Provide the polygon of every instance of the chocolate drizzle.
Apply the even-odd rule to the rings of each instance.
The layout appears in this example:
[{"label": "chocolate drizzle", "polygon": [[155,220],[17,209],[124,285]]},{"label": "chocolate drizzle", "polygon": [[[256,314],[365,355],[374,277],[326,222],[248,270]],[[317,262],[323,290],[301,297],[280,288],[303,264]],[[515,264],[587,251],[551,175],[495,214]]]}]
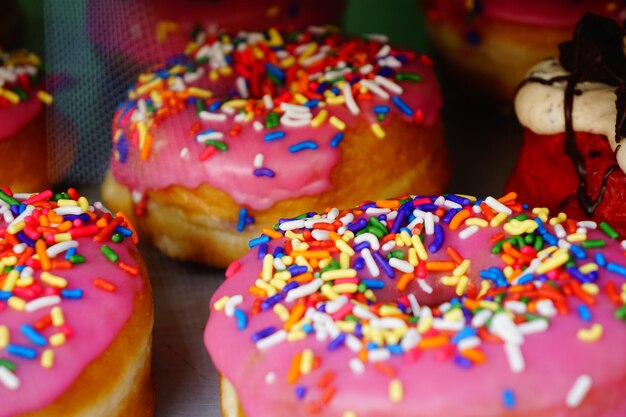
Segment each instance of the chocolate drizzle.
[{"label": "chocolate drizzle", "polygon": [[[626,74],[626,57],[623,50],[623,31],[615,20],[592,14],[586,14],[578,23],[575,30],[573,40],[562,43],[559,47],[561,66],[571,74],[566,76],[558,76],[548,80],[537,77],[530,77],[522,83],[533,82],[549,85],[559,82],[567,82],[564,94],[565,136],[564,151],[573,162],[579,181],[576,195],[578,203],[588,216],[592,216],[602,200],[608,179],[618,165],[611,165],[603,175],[601,189],[595,199],[587,193],[587,178],[584,158],[576,147],[572,115],[573,111],[574,97],[583,93],[575,87],[582,82],[599,82],[615,87],[617,115],[615,129],[615,137],[618,144],[615,153],[620,148],[621,142],[626,136],[626,86],[623,78]],[[572,196],[560,204],[565,206]]]}]

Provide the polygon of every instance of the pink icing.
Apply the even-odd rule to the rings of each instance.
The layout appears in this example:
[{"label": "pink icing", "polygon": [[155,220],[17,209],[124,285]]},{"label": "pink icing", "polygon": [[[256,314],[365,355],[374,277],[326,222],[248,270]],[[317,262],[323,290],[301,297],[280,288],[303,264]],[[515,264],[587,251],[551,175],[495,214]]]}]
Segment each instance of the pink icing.
[{"label": "pink icing", "polygon": [[[622,346],[626,343],[626,325],[612,316],[615,308],[603,293],[597,297],[598,304],[591,307],[594,323],[600,323],[604,328],[603,338],[593,343],[583,343],[576,338],[577,330],[590,327],[574,313],[579,301],[572,300],[568,303],[572,313],[553,317],[547,332],[527,336],[521,347],[527,368],[519,374],[510,370],[502,345],[489,343],[481,344],[488,361],[465,370],[448,361],[437,359],[436,351],[425,351],[415,363],[407,363],[402,355],[392,357],[385,362],[394,368],[404,390],[403,400],[396,404],[389,401],[388,388],[391,378],[366,363],[365,373],[357,376],[348,367],[348,361],[356,356],[344,346],[332,352],[327,351],[328,340],[318,343],[312,334],[303,341],[279,344],[263,351],[257,349],[250,339],[252,334],[268,326],[282,327],[282,323],[271,310],[249,317],[249,327],[242,331],[236,330],[235,319],[213,309],[205,331],[204,341],[218,370],[234,384],[247,417],[307,415],[304,408],[308,401],[318,401],[322,391],[314,387],[325,371],[332,370],[336,374],[332,383],[337,389],[333,399],[320,412],[326,417],[341,417],[345,411],[352,410],[360,417],[400,416],[425,417],[445,415],[462,417],[507,415],[502,399],[502,390],[511,389],[516,397],[515,415],[567,417],[585,416],[604,417],[620,417],[626,414],[626,402],[623,385],[626,369]],[[465,259],[471,259],[470,276],[473,282],[479,283],[478,271],[490,266],[505,267],[500,257],[489,253],[493,244],[487,240],[498,230],[484,228],[464,242],[446,229],[446,246],[454,247]],[[224,296],[243,295],[245,301],[236,308],[249,312],[254,298],[248,292],[262,268],[255,249],[240,260],[241,268],[218,289],[211,299],[211,305]],[[293,355],[311,347],[316,356],[321,356],[320,368],[307,376],[301,376],[298,383],[309,388],[304,401],[297,400],[294,394],[295,385],[287,384],[286,379]],[[421,305],[442,302],[454,296],[454,290],[438,284],[441,273],[429,273],[427,280],[435,289],[436,297],[427,297],[416,285],[406,291],[414,293]],[[592,390],[578,408],[570,409],[565,406],[565,399],[575,380],[582,374],[589,374],[593,381]],[[602,250],[608,262],[624,264],[625,258],[617,243],[607,241],[607,248]],[[395,282],[381,275],[390,289],[376,292],[379,301],[396,301]],[[602,288],[610,281],[622,286],[623,277],[601,270],[598,285]],[[449,260],[443,250],[429,256],[429,260]],[[607,239],[602,233],[590,230],[589,239]],[[277,376],[273,385],[265,382],[266,375],[271,372]],[[358,277],[369,278],[365,268]],[[599,398],[608,406],[600,407],[597,402]],[[587,249],[590,260],[596,251]],[[432,237],[426,237],[425,246],[432,242]]]},{"label": "pink icing", "polygon": [[7,139],[19,131],[23,127],[32,121],[39,113],[43,108],[43,104],[36,96],[32,96],[25,102],[20,103],[16,105],[9,105],[8,107],[0,108],[0,140]]},{"label": "pink icing", "polygon": [[[94,243],[92,238],[78,238],[79,246],[76,252],[86,257],[86,263],[76,265],[70,270],[50,270],[54,274],[66,278],[68,282],[68,289],[83,289],[84,295],[81,300],[64,299],[60,305],[64,313],[65,321],[71,328],[73,333],[63,346],[53,348],[55,356],[53,368],[45,369],[39,364],[39,358],[32,360],[17,358],[4,351],[0,351],[0,357],[12,360],[18,364],[15,374],[20,380],[21,386],[16,390],[9,390],[0,383],[0,396],[2,404],[0,408],[0,416],[7,417],[38,410],[52,403],[70,387],[88,365],[102,354],[114,340],[133,312],[134,300],[142,290],[142,283],[139,277],[129,275],[117,265],[106,260],[100,252],[101,244]],[[31,313],[19,312],[3,305],[0,309],[0,324],[8,326],[10,333],[10,343],[33,347],[32,343],[20,333],[19,329],[24,323],[32,324],[50,312],[51,307],[44,308]],[[128,251],[132,244],[128,238],[124,243],[106,242],[119,256],[119,261],[135,266],[135,262]],[[116,291],[112,293],[94,287],[93,280],[100,277],[116,285]],[[46,338],[60,330],[51,326],[42,333]],[[39,355],[46,348],[50,348],[49,344],[44,348],[37,348]],[[5,221],[0,221],[0,227],[6,227]],[[39,271],[35,271],[35,277],[39,277]]]},{"label": "pink icing", "polygon": [[[344,7],[344,1],[330,0],[223,0],[219,1],[201,0],[172,1],[168,0],[130,2],[119,0],[90,0],[87,6],[89,37],[97,47],[107,52],[118,52],[144,65],[155,64],[162,61],[173,54],[183,51],[195,26],[199,24],[205,29],[213,27],[221,29],[252,31],[263,29],[270,25],[287,24],[302,27],[314,24],[336,23]],[[157,24],[165,21],[177,23],[178,28],[167,36],[165,40],[158,42],[156,35]],[[275,14],[268,15],[269,9],[276,10]]]},{"label": "pink icing", "polygon": [[[626,7],[621,1],[575,0],[527,0],[523,1],[511,0],[482,0],[482,13],[485,17],[499,19],[518,23],[542,26],[573,28],[576,23],[585,13],[590,12],[607,16],[622,21],[626,16]],[[467,11],[464,0],[433,0],[429,2],[442,16],[462,19]]]},{"label": "pink icing", "polygon": [[[141,161],[137,146],[131,146],[127,161],[122,163],[113,157],[111,161],[111,169],[116,180],[134,190],[142,193],[151,189],[162,189],[172,185],[179,185],[193,189],[205,183],[228,193],[238,204],[257,210],[267,209],[278,201],[305,195],[316,195],[330,188],[330,176],[333,168],[340,162],[342,145],[332,149],[330,142],[338,131],[328,121],[319,127],[283,128],[279,126],[276,130],[285,129],[286,138],[266,143],[263,138],[269,130],[255,131],[251,123],[242,123],[241,133],[235,137],[227,136],[233,123],[231,118],[224,122],[202,122],[202,130],[211,129],[226,132],[224,141],[229,147],[228,152],[219,152],[203,162],[199,160],[199,155],[206,146],[196,142],[188,132],[193,123],[199,120],[195,115],[195,109],[189,106],[174,117],[165,119],[155,130],[153,146],[148,161]],[[416,60],[403,66],[401,70],[418,74],[423,78],[419,82],[407,81],[398,82],[404,90],[401,97],[409,106],[422,111],[424,124],[430,126],[436,122],[442,103],[440,91],[435,75],[430,67]],[[369,124],[376,121],[373,106],[381,104],[391,107],[388,118],[380,125],[384,128],[399,117],[405,119],[389,100],[374,97],[371,102],[360,102],[361,115],[355,117],[342,105],[327,105],[328,118],[334,115],[346,123],[346,135],[358,125],[365,123],[361,128],[369,129]],[[273,178],[253,176],[253,160],[258,153],[264,154],[264,166],[273,170],[277,175]],[[211,84],[203,77],[195,85],[212,90],[218,94],[233,85],[233,76]],[[318,143],[319,149],[292,153],[288,151],[289,146],[304,140],[313,140]],[[185,147],[190,152],[184,159],[180,155]]]}]

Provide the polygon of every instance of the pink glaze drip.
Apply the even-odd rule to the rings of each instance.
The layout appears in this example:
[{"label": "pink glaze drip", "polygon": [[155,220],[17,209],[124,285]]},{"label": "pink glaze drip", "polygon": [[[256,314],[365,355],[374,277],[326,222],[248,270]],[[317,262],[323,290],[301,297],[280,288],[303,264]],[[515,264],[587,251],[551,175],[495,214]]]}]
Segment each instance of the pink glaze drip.
[{"label": "pink glaze drip", "polygon": [[[587,12],[603,15],[620,21],[626,18],[626,6],[622,1],[576,0],[482,0],[482,16],[518,23],[551,27],[574,27],[577,21]],[[435,10],[439,11],[442,16],[451,17],[462,20],[467,10],[465,0],[433,0],[429,2]]]},{"label": "pink glaze drip", "polygon": [[[139,159],[139,151],[136,145],[131,145],[127,160],[122,164],[114,155],[111,160],[111,170],[117,181],[142,194],[149,190],[160,190],[172,185],[180,185],[190,189],[207,184],[226,192],[240,205],[256,210],[267,209],[277,202],[285,199],[322,193],[331,187],[330,178],[332,170],[341,161],[341,145],[334,149],[329,145],[338,130],[328,122],[331,116],[336,116],[348,125],[344,134],[350,134],[361,123],[361,128],[369,129],[370,124],[377,120],[372,107],[379,104],[389,105],[390,114],[382,124],[383,128],[399,118],[411,123],[390,101],[376,97],[370,102],[359,102],[361,112],[359,116],[352,115],[344,105],[327,105],[328,120],[318,128],[309,127],[292,128],[279,126],[276,130],[286,130],[286,138],[270,142],[264,142],[264,135],[272,130],[255,131],[251,122],[241,123],[241,133],[232,138],[228,134],[234,124],[231,116],[224,122],[202,121],[202,130],[213,129],[225,133],[224,142],[230,147],[227,152],[218,152],[205,161],[200,161],[199,156],[206,145],[197,142],[189,132],[192,125],[200,120],[195,114],[195,108],[191,105],[173,117],[168,117],[154,129],[154,140],[148,161]],[[403,66],[400,70],[417,74],[422,77],[421,81],[398,81],[404,90],[401,97],[410,107],[423,113],[423,123],[428,126],[433,125],[439,116],[442,100],[437,80],[430,66],[415,60]],[[196,83],[190,84],[211,90],[218,96],[227,92],[234,84],[234,76],[223,78],[214,83],[209,82],[204,75]],[[277,173],[274,178],[254,176],[253,160],[258,153],[265,155],[263,165]],[[316,150],[306,150],[293,154],[288,151],[289,146],[304,140],[314,140],[320,147]],[[129,135],[127,118],[113,128],[121,128]],[[184,158],[180,156],[185,147],[189,154]],[[265,120],[258,118],[261,123]]]},{"label": "pink glaze drip", "polygon": [[[311,334],[303,341],[282,343],[263,351],[257,349],[250,339],[252,334],[268,326],[282,327],[282,323],[271,310],[249,317],[249,327],[242,331],[236,330],[235,319],[227,317],[224,312],[212,310],[204,335],[205,344],[219,372],[234,384],[247,417],[307,415],[304,408],[307,402],[319,400],[322,391],[314,387],[325,371],[332,370],[336,375],[331,384],[337,388],[335,396],[320,414],[326,417],[340,417],[349,409],[361,417],[401,416],[420,417],[445,416],[465,417],[478,416],[487,417],[507,415],[502,399],[503,390],[512,389],[516,398],[515,415],[567,417],[620,417],[626,414],[626,399],[623,386],[626,370],[623,349],[626,339],[625,324],[613,317],[614,307],[603,293],[597,297],[598,304],[591,307],[593,322],[604,325],[604,334],[598,342],[584,343],[577,339],[577,331],[592,324],[583,322],[574,312],[579,301],[570,299],[569,305],[572,313],[551,318],[550,328],[544,333],[527,335],[521,347],[527,367],[522,373],[514,373],[510,370],[502,345],[483,342],[482,349],[488,361],[463,370],[450,361],[437,359],[435,351],[424,351],[416,363],[407,363],[401,354],[384,362],[396,370],[398,379],[402,381],[404,392],[403,400],[396,404],[389,401],[388,388],[391,378],[376,370],[367,362],[365,374],[357,375],[348,368],[348,361],[356,356],[344,346],[331,352],[326,349],[329,341],[317,342]],[[499,256],[491,254],[492,243],[487,240],[499,230],[485,228],[464,241],[446,228],[445,246],[454,247],[464,258],[472,261],[471,280],[479,285],[478,271],[490,266],[505,267]],[[253,250],[240,260],[241,268],[218,289],[211,299],[211,305],[224,296],[243,295],[245,301],[237,307],[248,313],[254,299],[248,292],[262,269],[261,260],[257,259],[257,249]],[[316,356],[321,356],[320,368],[299,379],[298,383],[310,389],[304,401],[297,400],[294,394],[295,385],[285,382],[292,357],[306,348],[312,349]],[[436,296],[429,297],[415,285],[407,290],[416,296],[421,305],[437,305],[454,297],[454,289],[436,284],[442,273],[429,273],[427,280],[434,287]],[[580,407],[571,410],[565,406],[565,399],[575,380],[582,374],[589,374],[593,380],[592,389]],[[608,262],[624,264],[625,258],[618,245],[599,232],[590,230],[589,239],[607,239],[607,248],[601,250]],[[375,291],[379,301],[395,301],[398,295],[393,282],[382,274],[378,279],[385,280],[388,289]],[[620,287],[624,281],[623,277],[601,270],[598,284],[602,289],[610,280]],[[435,254],[429,254],[429,261],[450,260],[442,250]],[[264,381],[269,372],[276,374],[276,382],[270,385]],[[358,274],[362,279],[371,277],[365,269]],[[587,249],[588,257],[591,261],[597,250]],[[610,405],[601,408],[596,402],[598,398]],[[272,241],[267,253],[271,253],[277,241]],[[425,246],[431,243],[433,237],[426,237]]]},{"label": "pink glaze drip", "polygon": [[15,105],[11,105],[0,109],[0,140],[8,139],[15,134],[22,128],[33,120],[43,109],[43,104],[37,97],[33,96],[26,101]]},{"label": "pink glaze drip", "polygon": [[[127,58],[144,65],[157,64],[173,54],[183,51],[194,29],[198,24],[203,29],[220,29],[254,31],[264,29],[271,25],[287,24],[296,27],[337,23],[345,4],[345,0],[223,0],[219,1],[199,0],[172,1],[168,0],[128,2],[119,0],[90,0],[87,6],[89,37],[98,48],[108,53],[121,53]],[[157,25],[164,22],[177,24],[176,29],[169,32],[164,41],[157,38]],[[120,16],[120,10],[124,10],[124,14]]]},{"label": "pink glaze drip", "polygon": [[[19,389],[13,391],[0,384],[0,396],[1,400],[0,417],[8,417],[38,410],[49,405],[65,392],[76,380],[87,366],[101,355],[115,339],[133,312],[134,300],[142,290],[142,283],[139,277],[129,275],[117,265],[106,260],[100,252],[101,244],[93,242],[92,238],[78,238],[79,246],[76,252],[86,257],[86,263],[74,265],[70,270],[50,270],[54,274],[66,278],[68,282],[68,289],[82,289],[84,293],[83,298],[78,300],[64,299],[60,305],[65,317],[65,321],[72,329],[73,333],[63,346],[53,348],[55,356],[53,368],[45,369],[40,365],[39,357],[33,361],[14,357],[0,350],[0,356],[17,362],[16,376],[22,381]],[[7,307],[0,311],[0,324],[8,326],[10,333],[10,343],[33,347],[32,343],[19,332],[20,326],[27,323],[32,325],[43,316],[50,313],[51,307],[45,308],[29,313],[16,311]],[[137,265],[128,250],[132,245],[129,238],[122,243],[106,242],[119,256],[119,261],[132,265]],[[112,293],[94,287],[93,280],[100,277],[116,285],[116,290]],[[42,333],[46,338],[60,330],[51,326]],[[39,355],[46,348],[50,348],[49,344],[44,348],[37,348]],[[0,227],[6,227],[6,222],[0,221]],[[35,277],[39,276],[40,272],[36,270]]]}]

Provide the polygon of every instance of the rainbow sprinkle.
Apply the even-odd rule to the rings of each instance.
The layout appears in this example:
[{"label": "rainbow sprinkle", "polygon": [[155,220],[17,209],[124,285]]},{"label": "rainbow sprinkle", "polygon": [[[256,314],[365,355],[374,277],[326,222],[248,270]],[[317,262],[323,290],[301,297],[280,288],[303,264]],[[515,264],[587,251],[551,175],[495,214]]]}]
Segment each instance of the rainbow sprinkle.
[{"label": "rainbow sprinkle", "polygon": [[[363,203],[350,210],[329,209],[320,214],[313,213],[282,219],[270,230],[249,243],[262,261],[261,271],[246,295],[225,296],[212,305],[214,309],[236,319],[237,328],[242,331],[260,315],[277,315],[276,324],[256,330],[249,341],[262,351],[277,345],[313,338],[324,343],[329,352],[345,347],[354,353],[347,366],[354,374],[363,374],[366,364],[391,377],[388,394],[390,402],[403,402],[403,384],[386,360],[400,354],[410,363],[417,361],[424,351],[432,350],[438,358],[449,361],[460,368],[471,368],[487,361],[482,345],[499,343],[504,351],[512,373],[525,371],[524,340],[536,333],[546,332],[559,315],[576,314],[582,319],[579,338],[582,343],[592,343],[602,338],[602,326],[594,321],[593,307],[598,295],[605,294],[616,305],[615,317],[626,322],[626,284],[619,289],[614,282],[602,283],[599,278],[604,271],[621,272],[625,264],[607,263],[599,250],[617,237],[608,226],[601,226],[591,221],[578,222],[561,213],[553,218],[545,208],[529,209],[516,201],[516,193],[511,193],[499,199],[489,197],[483,200],[461,195],[417,196]],[[322,358],[306,349],[290,358],[291,366],[285,378],[296,387],[296,397],[305,402],[307,413],[317,412],[331,399],[335,391],[331,377],[325,382],[320,399],[311,399],[313,387],[302,385],[299,378],[322,366]],[[473,271],[471,261],[453,247],[451,241],[470,240],[478,234],[492,243],[493,266]],[[434,275],[439,282],[451,289],[450,299],[433,306],[419,304],[416,293],[432,294],[433,289],[426,280]],[[590,376],[581,376],[563,402],[573,408],[582,402],[591,385]],[[496,400],[506,408],[515,408],[518,402],[512,389],[505,389]],[[380,301],[376,292],[391,286],[398,292],[394,301]],[[226,272],[232,278],[241,267],[240,261],[234,261]],[[243,308],[244,297],[252,297],[251,308]],[[593,228],[595,236],[603,232],[604,237],[586,238]],[[579,306],[571,313],[571,304]]]},{"label": "rainbow sprinkle", "polygon": [[41,61],[38,56],[25,50],[19,50],[11,52],[5,52],[0,47],[0,109],[8,106],[17,105],[30,99],[31,95],[35,94],[39,100],[47,105],[52,104],[53,100],[52,96],[38,87],[42,80],[43,71]]}]

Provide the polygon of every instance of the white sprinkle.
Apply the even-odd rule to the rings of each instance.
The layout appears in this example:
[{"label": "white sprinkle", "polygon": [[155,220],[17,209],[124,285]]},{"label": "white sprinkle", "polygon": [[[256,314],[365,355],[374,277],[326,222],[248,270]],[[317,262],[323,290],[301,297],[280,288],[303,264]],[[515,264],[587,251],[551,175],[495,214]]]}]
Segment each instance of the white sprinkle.
[{"label": "white sprinkle", "polygon": [[10,223],[14,221],[14,217],[10,211],[8,210],[6,211],[4,211],[3,216],[5,223]]},{"label": "white sprinkle", "polygon": [[410,293],[407,297],[409,301],[410,306],[412,315],[416,317],[419,315],[420,311],[420,307],[418,302],[414,294]]},{"label": "white sprinkle", "polygon": [[60,304],[62,300],[60,296],[56,295],[52,295],[50,296],[46,296],[38,298],[28,302],[24,307],[24,311],[29,312],[33,312],[38,310],[44,308]]},{"label": "white sprinkle", "polygon": [[512,214],[512,210],[511,209],[494,198],[490,196],[485,199],[485,202],[489,207],[497,212],[503,212],[507,214],[507,215],[511,215]]},{"label": "white sprinkle", "polygon": [[298,113],[311,113],[310,107],[299,105],[284,102],[280,104],[281,111],[282,110],[286,112],[286,111]]},{"label": "white sprinkle", "polygon": [[474,234],[479,231],[479,227],[476,225],[472,225],[459,232],[458,235],[460,239],[464,240],[468,238]]},{"label": "white sprinkle", "polygon": [[22,243],[18,244],[13,247],[13,251],[18,255],[23,253],[27,246],[26,243]]},{"label": "white sprinkle", "polygon": [[396,245],[395,241],[393,240],[389,240],[391,241],[386,242],[381,248],[382,251],[387,252],[392,250]]},{"label": "white sprinkle", "polygon": [[389,67],[394,68],[398,68],[402,66],[402,64],[398,59],[393,56],[388,56],[378,60],[378,64],[381,66]]},{"label": "white sprinkle", "polygon": [[374,94],[379,97],[383,99],[388,100],[391,96],[377,84],[370,80],[361,80],[360,84]]},{"label": "white sprinkle", "polygon": [[20,381],[18,377],[5,367],[0,366],[0,381],[7,389],[12,390],[17,390],[20,385]]},{"label": "white sprinkle", "polygon": [[188,72],[183,75],[183,80],[184,78],[185,83],[189,84],[194,82],[198,80],[204,73],[204,68],[199,66],[195,72]]},{"label": "white sprinkle", "polygon": [[266,110],[271,110],[274,108],[273,101],[271,96],[267,94],[266,93],[263,97],[263,104]]},{"label": "white sprinkle", "polygon": [[189,155],[189,149],[186,147],[185,147],[181,149],[180,154],[179,154],[182,159],[187,159]]},{"label": "white sprinkle", "polygon": [[24,268],[23,268],[21,272],[20,273],[20,278],[28,278],[32,276],[33,276],[34,271],[32,267],[28,266]]},{"label": "white sprinkle", "polygon": [[464,207],[459,204],[451,200],[448,200],[446,199],[443,204],[445,207],[453,209],[461,209]]},{"label": "white sprinkle", "polygon": [[520,301],[508,301],[504,303],[504,308],[516,314],[525,314],[527,311],[527,305],[524,303]]},{"label": "white sprinkle", "polygon": [[474,205],[473,204],[472,209],[475,214],[479,214],[482,213],[482,207],[481,209],[480,205]]},{"label": "white sprinkle", "polygon": [[285,113],[281,118],[280,120],[281,124],[287,127],[302,127],[307,126],[311,123],[311,118],[303,118],[301,119],[289,117],[289,113]]},{"label": "white sprinkle", "polygon": [[377,216],[382,214],[386,214],[390,213],[391,210],[387,208],[380,208],[374,207],[370,207],[366,209],[365,213],[369,215]]},{"label": "white sprinkle", "polygon": [[373,349],[368,351],[368,361],[371,362],[377,362],[384,361],[390,358],[391,356],[390,351],[385,348],[376,348],[378,349]]},{"label": "white sprinkle", "polygon": [[412,222],[407,225],[407,227],[410,231],[411,230],[416,226],[419,224],[422,224],[424,221],[424,219],[419,217],[416,217]]},{"label": "white sprinkle", "polygon": [[460,351],[471,349],[473,349],[479,347],[482,343],[480,338],[476,336],[470,336],[472,337],[468,337],[464,338],[457,343],[457,349]]},{"label": "white sprinkle", "polygon": [[434,233],[434,221],[433,214],[429,212],[427,212],[424,218],[424,222],[425,232],[426,235],[433,235]]},{"label": "white sprinkle", "polygon": [[229,298],[224,307],[224,311],[226,316],[228,317],[232,317],[234,316],[235,308],[240,304],[243,302],[243,297],[240,293]]},{"label": "white sprinkle", "polygon": [[339,209],[335,208],[337,207],[332,207],[327,214],[327,218],[330,220],[334,221],[337,217],[339,214]]},{"label": "white sprinkle", "polygon": [[293,230],[305,227],[305,220],[301,219],[295,219],[297,220],[292,220],[284,222],[279,225],[279,229],[284,231]]},{"label": "white sprinkle", "polygon": [[368,64],[363,65],[359,70],[359,71],[362,75],[366,75],[370,73],[373,69],[373,65],[368,63]]},{"label": "white sprinkle", "polygon": [[387,44],[386,44],[382,46],[376,54],[376,58],[381,58],[387,56],[391,51],[391,47]]},{"label": "white sprinkle", "polygon": [[63,207],[59,207],[54,209],[54,210],[57,214],[62,216],[69,215],[78,215],[82,214],[82,210],[80,207],[76,206],[65,206]]},{"label": "white sprinkle", "polygon": [[339,219],[340,221],[344,226],[349,224],[350,223],[354,220],[354,215],[351,213],[349,213]]},{"label": "white sprinkle", "polygon": [[387,35],[382,34],[372,33],[373,34],[368,34],[362,35],[366,38],[371,41],[381,43],[387,43],[389,39]]},{"label": "white sprinkle", "polygon": [[330,235],[329,231],[316,229],[311,230],[311,235],[315,240],[322,241],[328,240],[330,239]]},{"label": "white sprinkle", "polygon": [[[143,193],[139,191],[135,190],[131,192],[131,198],[134,203],[140,203],[143,199]],[[94,205],[95,207],[95,202]]]},{"label": "white sprinkle", "polygon": [[220,107],[220,108],[222,112],[228,115],[233,115],[236,113],[236,109],[232,107],[227,104],[225,104]]},{"label": "white sprinkle", "polygon": [[567,234],[562,224],[559,223],[554,225],[554,231],[557,237],[561,239],[562,238],[564,238]]},{"label": "white sprinkle", "polygon": [[288,302],[292,302],[300,298],[305,297],[314,293],[318,291],[320,287],[325,283],[321,278],[317,278],[309,283],[293,289],[288,292],[285,301]]},{"label": "white sprinkle", "polygon": [[567,395],[566,403],[569,408],[577,408],[582,402],[590,390],[592,385],[592,381],[591,376],[587,374],[584,374],[579,376],[570,390]]},{"label": "white sprinkle", "polygon": [[505,343],[504,346],[505,351],[511,371],[515,373],[521,372],[525,370],[525,361],[521,350],[519,345],[510,343]]},{"label": "white sprinkle", "polygon": [[256,342],[256,347],[260,350],[264,350],[271,347],[279,344],[285,341],[287,337],[287,332],[284,330],[279,330],[271,335]]},{"label": "white sprinkle", "polygon": [[333,223],[333,221],[326,218],[319,218],[317,219],[307,219],[306,218],[304,227],[311,229],[312,229],[315,224],[320,223],[324,223],[329,224]]},{"label": "white sprinkle", "polygon": [[345,339],[345,343],[349,350],[355,353],[357,353],[361,351],[363,346],[362,342],[355,336],[350,334],[348,334]]},{"label": "white sprinkle", "polygon": [[227,119],[227,115],[222,113],[216,113],[205,111],[201,111],[199,114],[200,119],[201,119],[205,121],[224,121]]},{"label": "white sprinkle", "polygon": [[[7,229],[10,229],[14,224],[19,223],[19,222],[24,220],[24,218],[31,215],[35,208],[34,206],[27,206],[25,210],[12,221],[7,227]],[[77,214],[81,214],[82,212],[80,208],[81,207],[77,207],[79,211]]]},{"label": "white sprinkle", "polygon": [[408,262],[407,261],[392,257],[389,261],[390,266],[393,268],[405,273],[412,273],[414,270],[414,266],[412,265]]},{"label": "white sprinkle", "polygon": [[352,88],[351,83],[345,82],[342,89],[345,100],[345,103],[349,110],[353,115],[357,115],[360,113],[360,109],[357,104],[352,94]]},{"label": "white sprinkle", "polygon": [[433,292],[433,288],[427,283],[425,279],[417,279],[417,282],[420,287],[424,292],[428,294],[432,294]]},{"label": "white sprinkle", "polygon": [[371,254],[370,250],[366,248],[365,248],[360,251],[361,255],[364,260],[367,267],[372,277],[377,277],[380,275],[380,271],[376,263]]},{"label": "white sprinkle", "polygon": [[597,223],[594,221],[579,221],[578,223],[577,221],[577,226],[580,227],[588,229],[597,229]]},{"label": "white sprinkle", "polygon": [[233,120],[237,123],[241,123],[245,121],[246,117],[246,114],[241,112],[237,114],[236,114]]},{"label": "white sprinkle", "polygon": [[239,76],[236,80],[236,86],[239,93],[240,97],[244,99],[248,99],[249,97],[249,93],[245,78],[243,76]]},{"label": "white sprinkle", "polygon": [[515,344],[519,345],[523,343],[524,339],[523,335],[509,316],[509,315],[503,312],[495,314],[491,321],[490,329],[491,333],[501,338],[506,342],[510,344]]},{"label": "white sprinkle", "polygon": [[546,331],[549,327],[549,321],[542,319],[534,320],[522,323],[517,326],[520,331],[525,335],[539,333]]},{"label": "white sprinkle", "polygon": [[622,240],[621,242],[621,246],[625,251],[626,249],[626,240]]},{"label": "white sprinkle", "polygon": [[274,268],[278,271],[282,271],[287,269],[281,258],[274,258],[273,261]]},{"label": "white sprinkle", "polygon": [[535,304],[537,313],[545,317],[552,317],[558,314],[558,312],[555,307],[553,303],[550,299],[545,299],[540,301],[539,301]]},{"label": "white sprinkle", "polygon": [[399,85],[392,81],[380,75],[376,75],[374,79],[375,82],[381,86],[385,88],[391,92],[397,95],[399,95],[403,93],[403,88]]},{"label": "white sprinkle", "polygon": [[264,126],[260,121],[256,120],[253,123],[253,129],[257,132],[259,132],[263,130],[264,128]]},{"label": "white sprinkle", "polygon": [[268,372],[265,377],[264,379],[266,384],[270,385],[274,384],[275,380],[276,380],[276,376],[274,372]]},{"label": "white sprinkle", "polygon": [[256,168],[261,168],[263,165],[264,159],[264,155],[261,153],[257,153],[259,154],[256,154],[253,162],[253,166]]},{"label": "white sprinkle", "polygon": [[304,59],[300,62],[301,66],[306,68],[325,58],[327,54],[325,51],[321,51]]},{"label": "white sprinkle", "polygon": [[207,140],[222,140],[224,136],[224,132],[214,131],[210,131],[212,132],[202,133],[197,135],[195,140],[199,143],[203,143]]},{"label": "white sprinkle", "polygon": [[378,238],[373,234],[368,232],[357,236],[354,239],[355,244],[359,244],[363,242],[368,242],[372,250],[379,250],[380,248],[380,244]]},{"label": "white sprinkle", "polygon": [[66,251],[71,248],[77,248],[79,245],[77,241],[73,240],[68,241],[60,242],[53,245],[47,248],[46,252],[49,258],[53,258],[61,253]]},{"label": "white sprinkle", "polygon": [[391,330],[406,327],[406,323],[401,319],[393,317],[385,317],[381,318],[376,318],[371,320],[369,325],[373,328],[377,328],[387,330]]},{"label": "white sprinkle", "polygon": [[459,331],[465,326],[465,319],[457,320],[447,320],[439,318],[435,318],[433,321],[432,327],[438,330]]},{"label": "white sprinkle", "polygon": [[417,346],[421,340],[421,336],[417,330],[411,327],[405,334],[400,343],[401,348],[406,352]]},{"label": "white sprinkle", "polygon": [[338,311],[344,306],[348,303],[348,298],[344,295],[342,295],[334,300],[333,300],[326,302],[325,307],[325,311],[329,314],[333,314]]},{"label": "white sprinkle", "polygon": [[352,358],[349,362],[349,367],[351,371],[355,374],[359,375],[363,373],[365,370],[365,366],[363,362],[360,359],[356,358]]}]

